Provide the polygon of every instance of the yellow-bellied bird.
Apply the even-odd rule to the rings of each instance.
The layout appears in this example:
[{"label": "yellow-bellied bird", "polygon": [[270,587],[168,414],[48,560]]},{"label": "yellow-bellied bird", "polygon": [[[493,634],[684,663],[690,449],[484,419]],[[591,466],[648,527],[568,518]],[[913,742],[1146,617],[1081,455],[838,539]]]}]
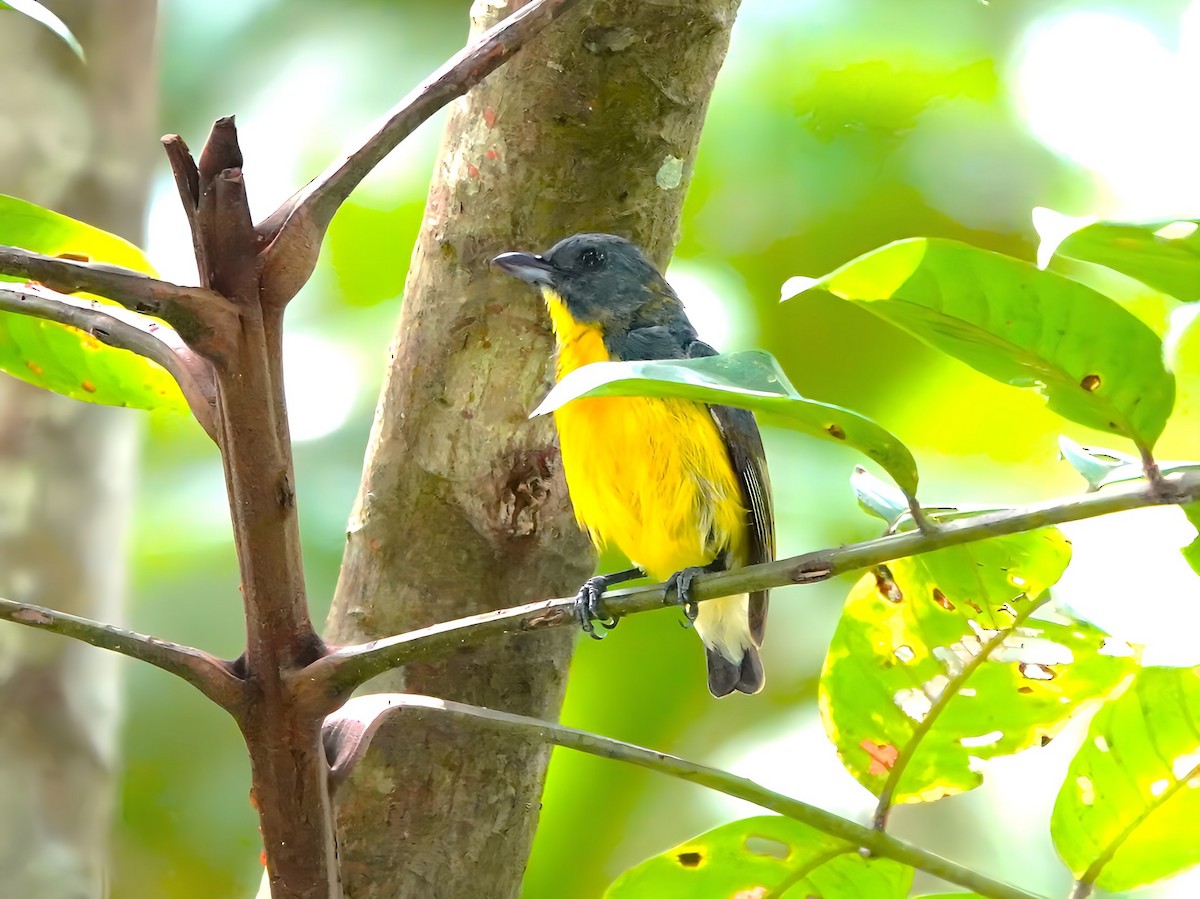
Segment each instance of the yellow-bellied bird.
[{"label": "yellow-bellied bird", "polygon": [[[718,697],[732,692],[757,693],[765,684],[758,650],[764,634],[769,597],[766,590],[695,604],[688,599],[691,579],[699,573],[770,561],[774,555],[774,524],[765,456],[756,422],[749,411],[675,398],[578,398],[554,412],[566,480],[576,517],[598,547],[613,543],[641,569],[591,579],[581,591],[581,620],[588,631],[606,585],[645,573],[656,579],[671,581],[706,648],[709,690]],[[675,292],[642,252],[626,239],[606,234],[580,234],[565,239],[542,255],[512,252],[497,256],[494,265],[538,287],[546,302],[557,343],[556,379],[592,362],[692,358],[715,355],[716,351],[699,340]]]}]

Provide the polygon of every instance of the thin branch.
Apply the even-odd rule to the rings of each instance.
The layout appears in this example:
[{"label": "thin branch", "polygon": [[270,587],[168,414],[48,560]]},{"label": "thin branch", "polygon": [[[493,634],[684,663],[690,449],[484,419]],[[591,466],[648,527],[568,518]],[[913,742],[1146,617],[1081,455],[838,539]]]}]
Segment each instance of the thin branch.
[{"label": "thin branch", "polygon": [[[822,581],[836,575],[952,546],[1143,507],[1200,501],[1200,473],[1189,471],[1164,475],[1160,486],[1132,481],[1094,493],[974,516],[936,525],[930,532],[910,531],[758,565],[699,576],[693,581],[693,598],[702,601],[763,589]],[[357,645],[343,647],[312,663],[299,674],[312,690],[324,692],[323,700],[335,707],[357,686],[414,658],[442,652],[495,637],[576,624],[576,597],[547,600],[480,614]],[[665,585],[657,584],[615,591],[604,596],[601,609],[605,615],[620,617],[663,607]]]},{"label": "thin branch", "polygon": [[809,804],[772,791],[748,779],[667,754],[545,721],[431,697],[407,694],[376,694],[351,701],[374,707],[373,725],[382,716],[402,709],[419,717],[448,716],[482,723],[488,727],[602,757],[634,764],[738,798],[801,822],[877,856],[891,859],[918,869],[992,899],[1038,899],[1035,895],[989,878],[977,872],[883,833]]},{"label": "thin branch", "polygon": [[43,255],[19,248],[0,246],[0,274],[29,279],[66,294],[84,291],[105,297],[133,311],[155,316],[169,322],[190,345],[202,343],[212,330],[206,323],[237,318],[236,309],[220,294],[203,288],[183,286],[159,280],[133,270],[111,265]]},{"label": "thin branch", "polygon": [[215,440],[215,382],[211,365],[189,348],[175,331],[170,327],[119,307],[106,306],[95,301],[82,300],[35,286],[18,288],[0,287],[0,310],[26,315],[63,324],[89,334],[107,345],[136,353],[162,366],[177,382],[195,418],[208,435]]},{"label": "thin branch", "polygon": [[58,634],[149,663],[190,683],[214,703],[231,712],[240,706],[244,697],[244,683],[234,675],[228,663],[196,648],[165,641],[121,628],[39,606],[0,598],[0,619],[33,628]]},{"label": "thin branch", "polygon": [[359,147],[337,161],[288,200],[258,226],[259,234],[271,243],[266,252],[265,280],[281,282],[271,287],[274,301],[286,303],[311,273],[324,234],[335,213],[360,182],[407,136],[443,107],[475,86],[548,26],[554,20],[585,0],[533,0],[457,53],[388,112]]}]

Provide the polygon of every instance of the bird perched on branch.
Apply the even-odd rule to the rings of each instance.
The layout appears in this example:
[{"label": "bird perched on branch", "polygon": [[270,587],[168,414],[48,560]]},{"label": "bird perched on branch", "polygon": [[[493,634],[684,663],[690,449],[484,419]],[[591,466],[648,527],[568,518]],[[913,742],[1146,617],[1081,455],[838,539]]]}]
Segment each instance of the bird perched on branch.
[{"label": "bird perched on branch", "polygon": [[[758,650],[764,634],[768,600],[767,590],[699,603],[690,600],[690,583],[697,574],[769,561],[774,557],[774,521],[764,451],[754,416],[748,411],[676,398],[618,397],[576,399],[554,412],[566,480],[576,516],[598,547],[614,543],[638,568],[592,579],[580,590],[580,615],[585,631],[593,632],[591,620],[601,620],[600,600],[606,586],[644,574],[668,582],[705,645],[710,691],[716,696],[761,691],[765,678]],[[542,255],[510,251],[494,258],[495,266],[539,288],[546,302],[557,342],[556,379],[592,362],[699,358],[717,353],[699,339],[673,289],[640,250],[624,238],[605,234],[578,234],[562,241]]]}]

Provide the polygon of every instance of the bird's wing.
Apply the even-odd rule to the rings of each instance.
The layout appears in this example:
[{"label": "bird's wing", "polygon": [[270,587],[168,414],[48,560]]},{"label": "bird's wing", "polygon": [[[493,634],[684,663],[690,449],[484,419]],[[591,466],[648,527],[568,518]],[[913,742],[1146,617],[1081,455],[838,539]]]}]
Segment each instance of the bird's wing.
[{"label": "bird's wing", "polygon": [[[712,404],[710,411],[720,431],[742,490],[744,501],[750,513],[750,564],[772,561],[775,556],[775,533],[773,507],[765,454],[759,430],[753,414],[747,410]],[[760,645],[764,635],[768,605],[768,590],[752,592],[749,596],[749,623],[752,638]],[[688,356],[692,358],[715,355],[716,351],[699,340],[688,347]]]}]

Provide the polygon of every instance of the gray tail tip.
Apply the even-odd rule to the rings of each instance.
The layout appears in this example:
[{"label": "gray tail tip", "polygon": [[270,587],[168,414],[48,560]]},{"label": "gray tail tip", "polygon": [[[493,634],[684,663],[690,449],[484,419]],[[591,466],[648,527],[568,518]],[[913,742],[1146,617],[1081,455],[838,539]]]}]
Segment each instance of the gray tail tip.
[{"label": "gray tail tip", "polygon": [[758,649],[752,646],[744,649],[744,653],[739,663],[730,661],[716,648],[705,646],[708,672],[708,688],[714,697],[722,697],[736,691],[748,694],[755,694],[761,691],[765,683],[765,676]]}]

